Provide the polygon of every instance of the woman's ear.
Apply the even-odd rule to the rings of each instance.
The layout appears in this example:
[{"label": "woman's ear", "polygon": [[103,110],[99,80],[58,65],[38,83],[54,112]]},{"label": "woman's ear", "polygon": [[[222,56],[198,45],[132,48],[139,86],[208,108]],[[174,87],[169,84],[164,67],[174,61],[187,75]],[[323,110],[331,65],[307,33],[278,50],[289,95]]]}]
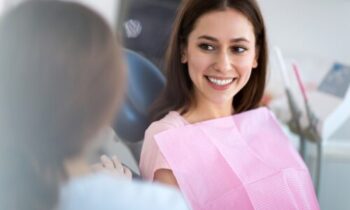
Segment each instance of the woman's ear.
[{"label": "woman's ear", "polygon": [[258,57],[254,58],[253,66],[251,67],[256,68],[258,67],[258,65],[257,58]]},{"label": "woman's ear", "polygon": [[185,64],[185,62],[186,64],[188,60],[187,55],[186,46],[182,45],[181,48],[181,63]]},{"label": "woman's ear", "polygon": [[255,54],[255,56],[252,67],[254,68],[254,69],[258,67],[258,63],[259,53],[260,52],[259,47],[256,47]]},{"label": "woman's ear", "polygon": [[181,63],[185,64],[186,62],[187,64],[187,55],[184,51],[181,55]]}]

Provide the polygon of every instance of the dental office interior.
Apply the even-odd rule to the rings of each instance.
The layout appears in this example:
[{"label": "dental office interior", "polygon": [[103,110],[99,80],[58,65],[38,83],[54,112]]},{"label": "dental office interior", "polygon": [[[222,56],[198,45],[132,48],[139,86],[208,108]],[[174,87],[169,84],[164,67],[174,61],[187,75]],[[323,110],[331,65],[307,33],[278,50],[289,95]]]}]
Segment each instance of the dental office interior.
[{"label": "dental office interior", "polygon": [[[290,140],[307,164],[315,186],[321,209],[330,210],[343,210],[350,209],[350,71],[350,0],[258,0],[266,22],[269,45],[269,72],[267,80],[267,86],[262,103],[274,113],[284,129]],[[123,38],[125,57],[129,73],[128,88],[136,88],[138,100],[148,100],[147,85],[152,86],[152,82],[142,81],[144,86],[134,83],[140,78],[129,72],[144,67],[131,58],[133,54],[147,63],[147,67],[157,71],[162,80],[164,56],[165,49],[170,32],[173,19],[180,0],[73,0],[84,4],[101,14],[115,31]],[[139,173],[138,164],[138,159],[142,142],[142,134],[147,126],[147,109],[143,107],[138,110],[120,110],[125,113],[116,117],[116,121],[107,134],[99,137],[105,142],[100,152],[112,155],[117,154],[121,161],[136,173]],[[0,0],[0,13],[4,12],[17,4],[21,0]],[[97,153],[95,157],[91,157],[92,161],[99,157]],[[142,76],[146,80],[148,76]]]}]

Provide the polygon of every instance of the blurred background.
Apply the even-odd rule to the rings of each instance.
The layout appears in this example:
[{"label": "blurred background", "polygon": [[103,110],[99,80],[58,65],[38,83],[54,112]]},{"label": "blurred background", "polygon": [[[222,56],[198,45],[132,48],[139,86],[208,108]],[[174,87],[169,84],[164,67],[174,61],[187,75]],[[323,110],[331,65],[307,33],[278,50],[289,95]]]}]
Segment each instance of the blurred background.
[{"label": "blurred background", "polygon": [[[270,47],[270,57],[268,85],[263,102],[274,112],[297,149],[300,149],[300,133],[291,131],[290,123],[293,116],[285,92],[285,82],[281,75],[281,58],[286,67],[287,77],[290,84],[290,92],[298,110],[300,123],[303,128],[307,129],[310,124],[302,95],[292,64],[298,67],[300,76],[305,88],[306,95],[310,109],[317,119],[316,126],[320,136],[322,149],[320,174],[317,170],[317,144],[306,134],[302,134],[306,140],[304,158],[313,177],[319,177],[319,199],[322,209],[341,210],[350,209],[350,92],[349,88],[350,80],[350,0],[258,0],[264,16],[267,28]],[[71,0],[83,3],[100,13],[123,40],[124,47],[137,52],[146,58],[164,73],[164,54],[179,0]],[[102,137],[105,141],[104,151],[110,154],[117,154],[127,166],[138,172],[137,162],[130,150],[128,144],[119,139],[117,133]],[[0,0],[0,15],[17,4],[22,0]],[[284,56],[282,57],[276,56],[276,48]]]}]

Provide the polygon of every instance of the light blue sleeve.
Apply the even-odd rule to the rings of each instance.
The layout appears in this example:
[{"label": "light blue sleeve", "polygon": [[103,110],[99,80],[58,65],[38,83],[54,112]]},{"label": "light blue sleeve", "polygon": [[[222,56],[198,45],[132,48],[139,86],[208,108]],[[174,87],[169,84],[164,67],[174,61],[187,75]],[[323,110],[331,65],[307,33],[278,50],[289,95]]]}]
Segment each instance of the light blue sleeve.
[{"label": "light blue sleeve", "polygon": [[[129,202],[123,202],[125,209],[131,209],[159,210],[187,210],[189,209],[182,195],[179,191],[174,188],[167,187],[159,184],[152,183],[134,182],[132,187],[129,183],[124,192],[129,191],[129,193],[123,196],[125,201],[129,200]],[[132,209],[130,203],[133,203]]]},{"label": "light blue sleeve", "polygon": [[120,180],[104,175],[100,175],[96,176],[92,176],[77,180],[72,181],[62,188],[61,192],[61,196],[58,210],[78,210],[82,209],[87,210],[164,210],[189,210],[189,208],[183,197],[179,191],[173,188],[167,187],[159,184],[134,181],[133,182],[121,179]]}]

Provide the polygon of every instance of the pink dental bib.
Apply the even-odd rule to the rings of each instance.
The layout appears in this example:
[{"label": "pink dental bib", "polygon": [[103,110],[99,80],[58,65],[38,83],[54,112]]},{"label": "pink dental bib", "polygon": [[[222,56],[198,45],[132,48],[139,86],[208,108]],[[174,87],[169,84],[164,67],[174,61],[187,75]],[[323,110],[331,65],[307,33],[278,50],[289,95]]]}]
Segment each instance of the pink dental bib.
[{"label": "pink dental bib", "polygon": [[308,170],[300,157],[288,140],[270,111],[265,108],[261,108],[228,117],[211,120],[165,131],[155,136],[156,141],[160,149],[170,166],[178,182],[180,188],[191,205],[193,210],[230,210],[234,209],[243,210],[309,210],[320,209],[318,204]]}]

